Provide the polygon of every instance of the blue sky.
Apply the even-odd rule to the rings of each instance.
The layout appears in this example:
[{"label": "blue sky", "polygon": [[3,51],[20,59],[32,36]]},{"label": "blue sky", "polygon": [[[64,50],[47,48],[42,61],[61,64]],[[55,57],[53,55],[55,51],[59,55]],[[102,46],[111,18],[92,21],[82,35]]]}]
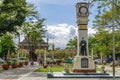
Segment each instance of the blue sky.
[{"label": "blue sky", "polygon": [[[76,15],[76,8],[75,6],[77,2],[88,2],[88,0],[27,0],[28,4],[29,3],[35,4],[33,5],[36,6],[36,10],[39,12],[39,16],[42,18],[46,18],[45,24],[47,27],[46,37],[50,39],[48,40],[52,43],[55,43],[55,47],[64,48],[65,48],[68,41],[76,36],[77,36],[77,32]],[[92,21],[94,18],[96,12],[96,8],[91,8],[93,9],[90,9],[91,14],[89,16],[90,22],[89,20],[88,29],[89,27],[88,32],[90,34],[95,33],[95,32],[92,28],[91,30],[92,25]]]},{"label": "blue sky", "polygon": [[72,24],[76,25],[75,21],[76,17],[75,12],[75,4],[46,4],[39,7],[42,8],[37,10],[41,11],[41,16],[47,19],[46,23],[49,25],[61,23],[66,23],[70,24],[74,25]]},{"label": "blue sky", "polygon": [[[27,0],[27,2],[34,4],[35,7],[36,5],[36,10],[38,11],[40,16],[47,19],[45,23],[48,25],[51,25],[63,23],[67,23],[71,25],[77,26],[76,23],[76,8],[75,6],[77,2],[87,2],[90,0]],[[94,16],[94,14],[93,14],[89,16],[89,18],[93,18]],[[95,12],[95,10],[93,7],[92,11]],[[91,19],[89,23],[92,21]]]}]

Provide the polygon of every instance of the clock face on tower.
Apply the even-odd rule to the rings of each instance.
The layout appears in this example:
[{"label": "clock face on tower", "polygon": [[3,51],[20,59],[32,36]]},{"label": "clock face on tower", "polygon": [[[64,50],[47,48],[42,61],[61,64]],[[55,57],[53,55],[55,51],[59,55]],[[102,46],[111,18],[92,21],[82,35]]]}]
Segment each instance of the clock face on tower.
[{"label": "clock face on tower", "polygon": [[[88,22],[89,10],[89,3],[81,2],[82,3],[77,3],[76,6],[76,10],[77,24],[79,25],[83,25],[79,27],[81,28],[79,29],[87,29],[86,25],[87,27]],[[84,26],[85,24],[86,26]]]},{"label": "clock face on tower", "polygon": [[82,14],[86,14],[88,11],[87,7],[83,6],[82,5],[79,9],[79,12]]}]

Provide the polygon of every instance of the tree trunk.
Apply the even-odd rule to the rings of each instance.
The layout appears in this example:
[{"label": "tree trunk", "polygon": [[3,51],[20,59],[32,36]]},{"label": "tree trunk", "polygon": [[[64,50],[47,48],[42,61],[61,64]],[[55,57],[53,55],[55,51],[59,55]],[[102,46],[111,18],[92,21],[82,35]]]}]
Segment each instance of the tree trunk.
[{"label": "tree trunk", "polygon": [[29,53],[29,58],[32,62],[34,59],[34,50],[30,50]]}]

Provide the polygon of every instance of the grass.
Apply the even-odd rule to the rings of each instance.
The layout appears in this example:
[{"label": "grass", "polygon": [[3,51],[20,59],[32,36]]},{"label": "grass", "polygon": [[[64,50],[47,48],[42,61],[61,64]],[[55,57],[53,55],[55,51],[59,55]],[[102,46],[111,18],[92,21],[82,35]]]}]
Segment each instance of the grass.
[{"label": "grass", "polygon": [[[102,69],[101,68],[97,68],[96,70],[102,72]],[[112,70],[108,70],[110,72],[114,72]]]},{"label": "grass", "polygon": [[[64,71],[64,67],[62,66],[60,67],[56,66],[58,67],[55,66],[50,68],[45,68],[41,67],[41,68],[35,70],[34,72],[49,72],[49,70],[50,70],[54,72],[59,72]],[[102,69],[101,68],[97,68],[97,72],[98,71],[102,72]],[[72,70],[71,67],[70,70]]]},{"label": "grass", "polygon": [[35,70],[34,72],[49,72],[49,70],[53,71],[54,72],[59,72],[64,71],[64,67],[57,67],[45,68],[41,67],[41,68]]},{"label": "grass", "polygon": [[[45,68],[41,67],[41,68],[35,70],[34,72],[49,72],[49,70],[53,71],[54,72],[59,72],[64,71],[64,67],[57,67]],[[102,69],[101,68],[97,68],[97,72],[98,71],[102,72]]]},{"label": "grass", "polygon": [[101,72],[103,70],[101,68],[97,68],[96,70]]},{"label": "grass", "polygon": [[2,72],[4,70],[0,68],[0,72]]}]

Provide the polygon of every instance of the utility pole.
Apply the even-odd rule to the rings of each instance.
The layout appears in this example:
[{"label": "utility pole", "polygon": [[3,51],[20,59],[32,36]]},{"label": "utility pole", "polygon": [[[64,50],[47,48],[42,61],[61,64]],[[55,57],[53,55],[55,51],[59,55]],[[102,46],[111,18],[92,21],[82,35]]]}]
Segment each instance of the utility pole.
[{"label": "utility pole", "polygon": [[53,61],[54,59],[54,49],[55,45],[53,43],[52,48],[53,51],[52,56]]},{"label": "utility pole", "polygon": [[114,31],[114,26],[115,28],[114,23],[114,15],[115,17],[114,12],[115,14],[114,9],[114,0],[112,0],[112,37],[113,43],[112,41],[113,54],[113,80],[115,80],[115,44]]}]

